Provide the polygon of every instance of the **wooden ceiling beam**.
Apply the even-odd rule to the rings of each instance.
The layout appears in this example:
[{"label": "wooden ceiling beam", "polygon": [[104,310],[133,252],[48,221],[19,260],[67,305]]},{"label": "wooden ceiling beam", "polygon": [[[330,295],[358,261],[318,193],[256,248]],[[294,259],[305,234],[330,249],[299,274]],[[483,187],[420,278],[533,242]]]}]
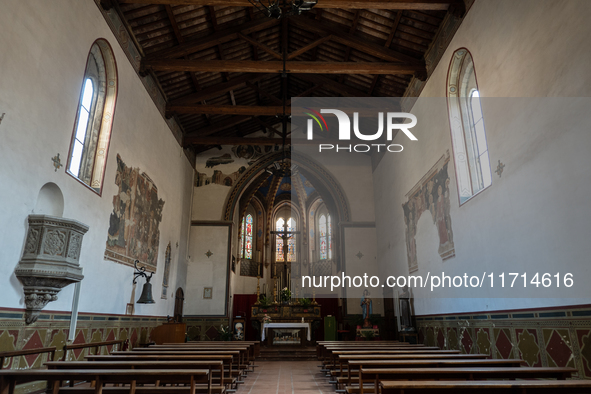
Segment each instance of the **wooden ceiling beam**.
[{"label": "wooden ceiling beam", "polygon": [[339,82],[329,78],[321,75],[309,74],[299,74],[294,76],[305,81],[321,86],[333,92],[341,94],[344,96],[353,97],[372,97],[368,94],[367,93],[347,85],[339,83]]},{"label": "wooden ceiling beam", "polygon": [[206,127],[201,128],[197,131],[186,134],[185,138],[201,137],[205,137],[235,126],[250,120],[253,116],[234,116],[234,117],[218,122]]},{"label": "wooden ceiling beam", "polygon": [[[395,10],[402,10],[406,9],[413,10],[447,10],[450,5],[458,2],[455,0],[321,0],[314,8],[320,8],[331,9],[335,8],[346,9],[372,9]],[[118,0],[122,4],[160,4],[208,6],[245,7],[254,7],[248,0]]]},{"label": "wooden ceiling beam", "polygon": [[231,79],[228,81],[205,88],[198,92],[172,101],[171,100],[170,105],[189,105],[196,104],[204,100],[219,96],[240,87],[245,86],[247,82],[255,82],[265,77],[265,74],[255,74],[250,73]]},{"label": "wooden ceiling beam", "polygon": [[[222,60],[199,60],[168,59],[164,60],[146,60],[141,63],[144,70],[163,71],[213,72],[278,73],[283,73],[283,65],[282,61]],[[286,64],[287,73],[314,74],[413,74],[421,74],[426,71],[424,65],[414,65],[384,62],[325,62],[291,61]]]},{"label": "wooden ceiling beam", "polygon": [[326,36],[321,38],[307,45],[288,54],[287,59],[288,60],[290,60],[312,49],[325,42],[329,41],[332,37],[332,35],[328,35]]},{"label": "wooden ceiling beam", "polygon": [[[204,105],[182,106],[173,106],[167,105],[166,110],[166,114],[207,114],[230,115],[270,116],[283,115],[283,106],[252,106],[230,105]],[[286,108],[287,113],[290,113],[290,107]]]},{"label": "wooden ceiling beam", "polygon": [[282,60],[282,55],[277,52],[269,47],[243,34],[239,33],[238,35],[242,40],[246,41],[252,45],[261,49],[277,59]]},{"label": "wooden ceiling beam", "polygon": [[[279,24],[279,20],[268,18],[261,18],[230,28],[218,31],[212,34],[205,36],[188,40],[179,45],[152,53],[145,58],[148,59],[156,59],[177,58],[185,56],[228,42],[238,39],[238,34],[240,33],[245,35],[271,27]],[[175,4],[173,1],[169,4]]]},{"label": "wooden ceiling beam", "polygon": [[422,66],[425,71],[426,67],[423,60],[417,59],[412,57],[387,48],[381,45],[373,43],[358,37],[341,28],[338,24],[328,21],[324,21],[320,24],[309,18],[302,17],[300,18],[292,18],[291,22],[296,26],[302,29],[313,33],[333,36],[332,40],[380,59],[391,62],[402,62],[418,66]]}]

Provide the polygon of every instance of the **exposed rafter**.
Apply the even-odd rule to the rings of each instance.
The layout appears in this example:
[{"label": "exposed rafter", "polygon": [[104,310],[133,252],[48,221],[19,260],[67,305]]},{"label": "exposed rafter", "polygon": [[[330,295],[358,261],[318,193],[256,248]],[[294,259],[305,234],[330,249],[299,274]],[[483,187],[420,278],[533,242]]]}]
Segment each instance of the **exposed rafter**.
[{"label": "exposed rafter", "polygon": [[[322,0],[314,7],[328,9],[336,8],[353,9],[392,9],[396,10],[403,9],[430,10],[447,10],[450,5],[457,2],[454,0]],[[247,0],[118,0],[122,4],[128,3],[145,4],[184,4],[202,6],[219,6],[250,7],[254,6]]]}]

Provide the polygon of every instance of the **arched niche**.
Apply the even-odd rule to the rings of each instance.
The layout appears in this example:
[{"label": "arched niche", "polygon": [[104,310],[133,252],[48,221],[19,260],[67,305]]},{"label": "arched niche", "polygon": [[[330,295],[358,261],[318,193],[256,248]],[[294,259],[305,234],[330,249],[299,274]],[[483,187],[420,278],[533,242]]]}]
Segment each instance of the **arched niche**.
[{"label": "arched niche", "polygon": [[54,183],[50,182],[43,185],[39,191],[35,207],[33,212],[36,214],[53,216],[62,218],[64,209],[64,198],[61,189]]}]

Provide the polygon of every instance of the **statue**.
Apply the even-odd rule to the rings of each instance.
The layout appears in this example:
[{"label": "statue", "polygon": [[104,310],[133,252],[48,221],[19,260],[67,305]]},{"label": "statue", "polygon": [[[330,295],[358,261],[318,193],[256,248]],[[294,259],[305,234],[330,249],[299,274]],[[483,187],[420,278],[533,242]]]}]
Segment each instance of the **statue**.
[{"label": "statue", "polygon": [[414,331],[414,327],[412,325],[412,311],[410,301],[411,295],[408,287],[406,285],[402,291],[399,297],[400,313],[400,323],[401,331]]},{"label": "statue", "polygon": [[372,327],[371,323],[369,320],[369,318],[372,313],[372,299],[371,301],[369,290],[365,289],[362,296],[360,305],[362,309],[363,313],[363,321],[364,319],[363,326],[364,328],[371,327]]}]

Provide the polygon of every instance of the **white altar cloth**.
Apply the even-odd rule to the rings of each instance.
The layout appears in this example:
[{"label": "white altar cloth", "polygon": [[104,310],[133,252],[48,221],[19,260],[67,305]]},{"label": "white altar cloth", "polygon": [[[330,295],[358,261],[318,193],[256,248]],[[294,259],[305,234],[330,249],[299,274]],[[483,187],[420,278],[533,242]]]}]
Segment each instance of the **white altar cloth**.
[{"label": "white altar cloth", "polygon": [[267,328],[283,328],[287,329],[291,328],[293,329],[306,328],[307,336],[307,341],[311,341],[310,323],[276,323],[270,322],[272,323],[264,323],[263,326],[261,342],[265,340]]}]

